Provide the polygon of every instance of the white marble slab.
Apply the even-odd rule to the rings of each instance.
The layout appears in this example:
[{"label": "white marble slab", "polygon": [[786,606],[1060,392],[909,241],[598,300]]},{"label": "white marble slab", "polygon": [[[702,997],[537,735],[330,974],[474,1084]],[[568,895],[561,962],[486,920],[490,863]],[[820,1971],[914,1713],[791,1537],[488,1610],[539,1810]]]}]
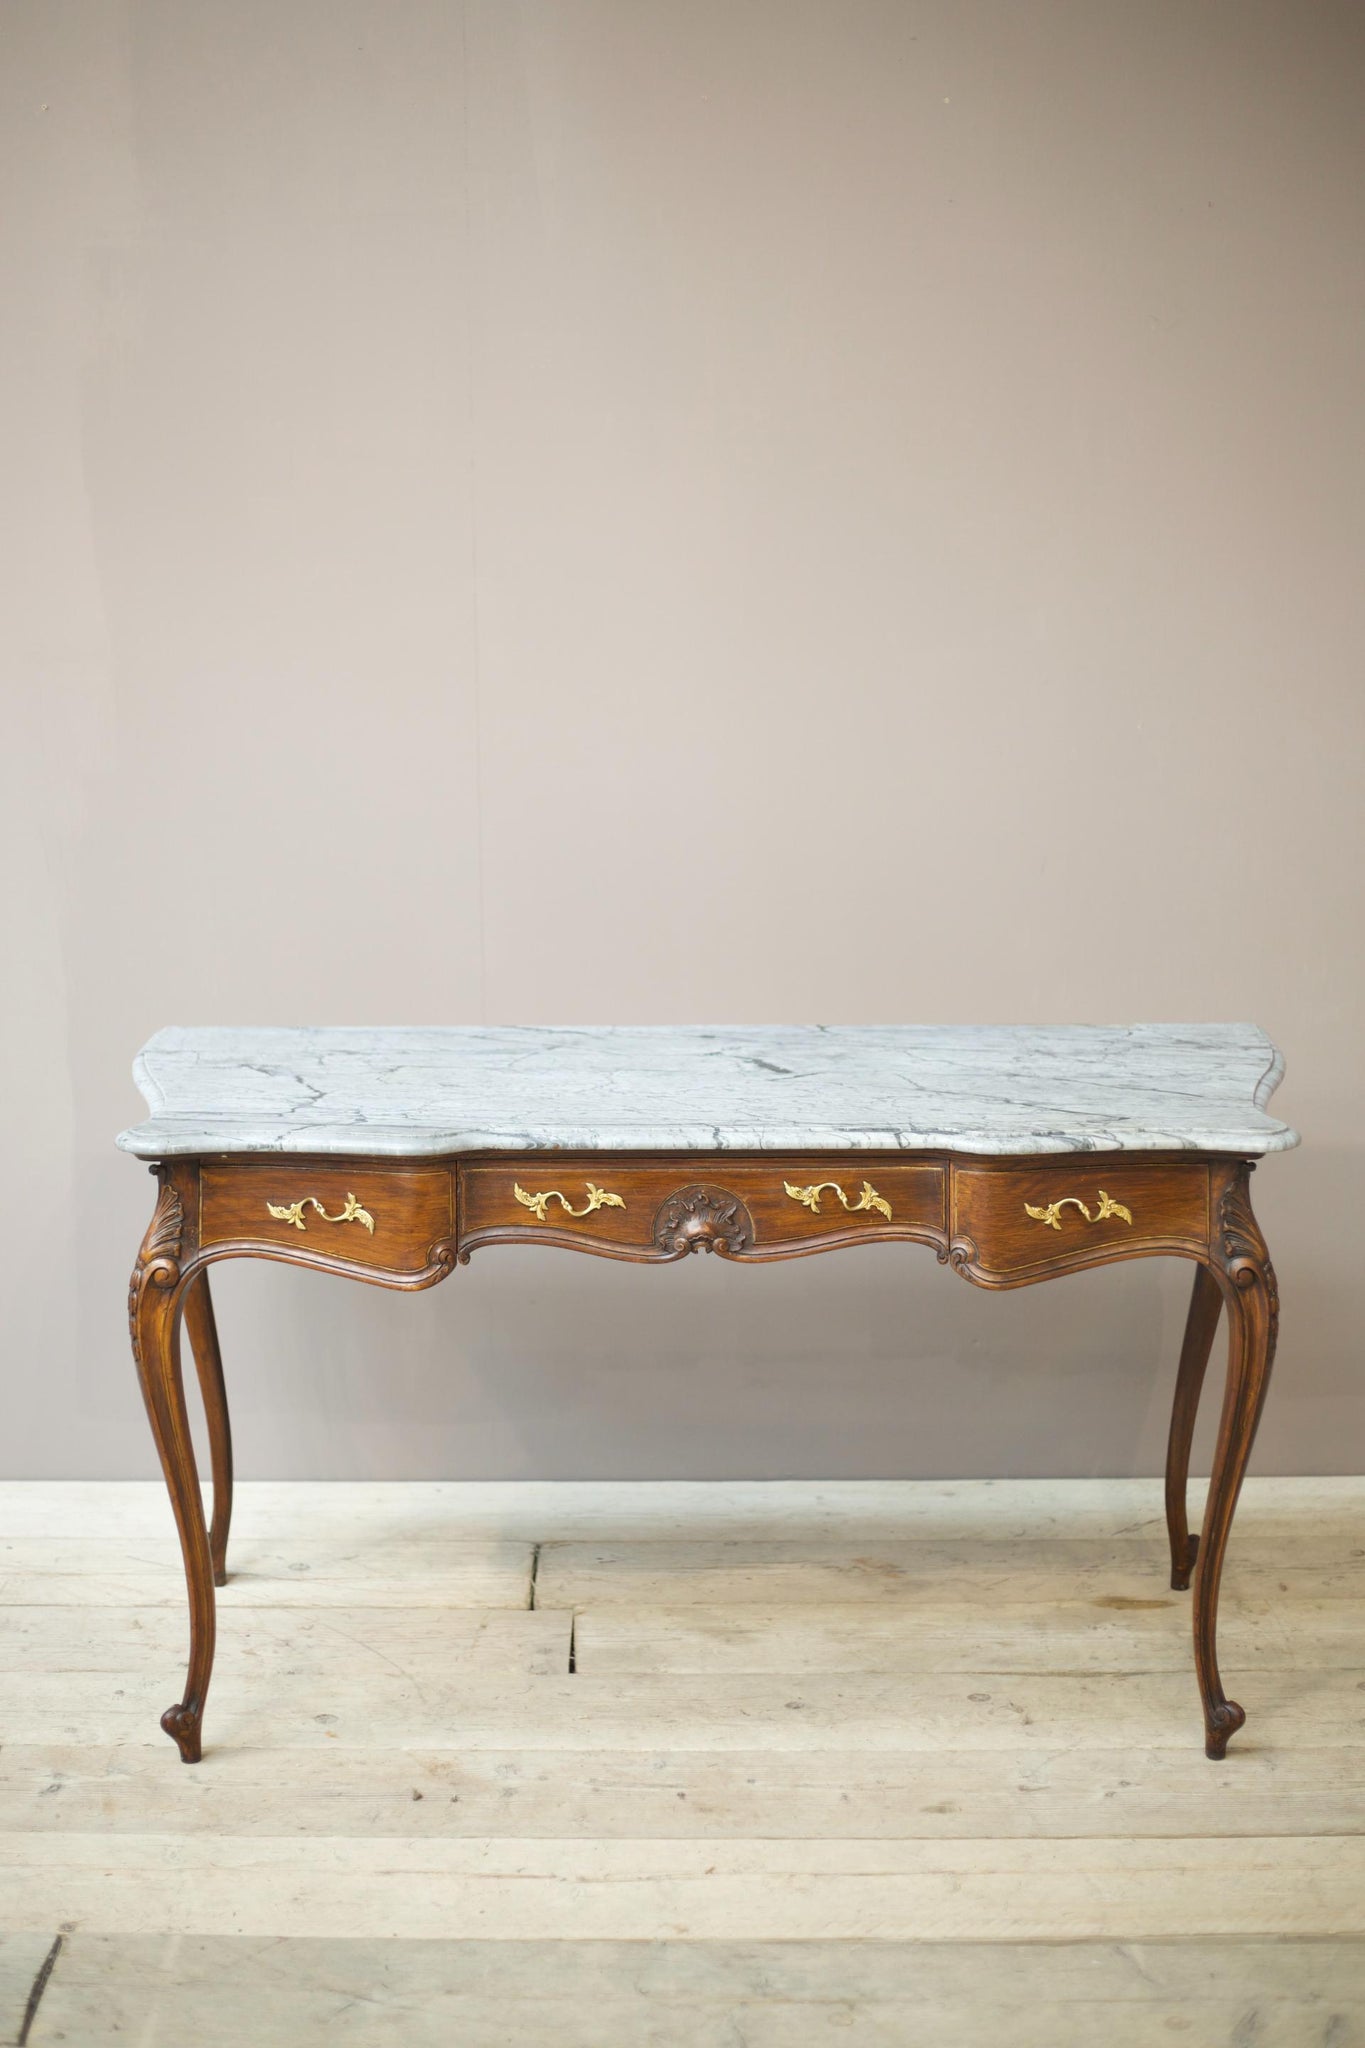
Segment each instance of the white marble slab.
[{"label": "white marble slab", "polygon": [[1293,1146],[1298,1134],[1263,1111],[1284,1070],[1281,1055],[1254,1025],[1166,1025],[1106,1027],[468,1027],[166,1028],[139,1053],[133,1071],[152,1115],[117,1139],[122,1148],[144,1157],[251,1151],[404,1156],[533,1149],[760,1151],[951,1149],[978,1155],[1188,1149],[1257,1155]]}]

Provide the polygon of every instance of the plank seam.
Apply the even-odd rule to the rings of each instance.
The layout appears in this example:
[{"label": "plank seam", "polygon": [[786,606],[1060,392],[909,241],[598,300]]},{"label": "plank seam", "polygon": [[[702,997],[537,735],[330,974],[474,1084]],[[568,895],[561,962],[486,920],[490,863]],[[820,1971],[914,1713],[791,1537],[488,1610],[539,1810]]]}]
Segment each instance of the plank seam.
[{"label": "plank seam", "polygon": [[29,1994],[17,2039],[17,2048],[26,2048],[38,2009],[63,1947],[64,1935],[58,1932],[37,1973]]}]

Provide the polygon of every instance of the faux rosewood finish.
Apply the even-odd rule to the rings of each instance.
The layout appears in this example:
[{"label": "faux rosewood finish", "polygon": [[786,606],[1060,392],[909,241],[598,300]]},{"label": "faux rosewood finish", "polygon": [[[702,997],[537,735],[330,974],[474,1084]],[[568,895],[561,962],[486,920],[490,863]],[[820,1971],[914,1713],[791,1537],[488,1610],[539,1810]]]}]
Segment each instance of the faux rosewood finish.
[{"label": "faux rosewood finish", "polygon": [[[1176,1383],[1167,1462],[1166,1505],[1174,1587],[1194,1586],[1194,1641],[1208,1756],[1220,1759],[1245,1713],[1223,1690],[1215,1648],[1218,1595],[1231,1521],[1268,1386],[1279,1314],[1274,1273],[1249,1201],[1249,1161],[1215,1155],[1088,1153],[1011,1158],[867,1152],[801,1154],[578,1154],[546,1150],[406,1162],[264,1154],[173,1159],[155,1166],[159,1195],[130,1280],[129,1317],[135,1362],[177,1522],[189,1590],[191,1647],[184,1695],[161,1720],[187,1762],[197,1761],[214,1647],[214,1585],[224,1583],[233,1480],[228,1411],[206,1268],[224,1257],[267,1257],[406,1291],[433,1285],[484,1245],[537,1243],[646,1263],[667,1263],[701,1250],[750,1264],[873,1242],[920,1241],[974,1285],[1006,1289],[1137,1256],[1176,1255],[1196,1262],[1195,1284]],[[1202,1537],[1188,1532],[1185,1496],[1196,1408],[1217,1323],[1227,1310],[1230,1360]],[[186,1410],[180,1348],[181,1320],[189,1330],[207,1417],[214,1493],[212,1529],[207,1526]]]}]

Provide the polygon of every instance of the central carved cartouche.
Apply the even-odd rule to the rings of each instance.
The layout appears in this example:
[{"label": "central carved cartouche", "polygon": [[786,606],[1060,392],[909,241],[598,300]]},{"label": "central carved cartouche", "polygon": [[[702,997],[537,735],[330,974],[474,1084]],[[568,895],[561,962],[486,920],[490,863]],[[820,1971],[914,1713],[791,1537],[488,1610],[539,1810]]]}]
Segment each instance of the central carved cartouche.
[{"label": "central carved cartouche", "polygon": [[745,1203],[727,1190],[716,1185],[699,1183],[686,1186],[669,1196],[660,1206],[654,1219],[653,1236],[656,1247],[671,1258],[702,1251],[731,1256],[746,1252],[754,1243],[755,1233],[752,1217]]}]

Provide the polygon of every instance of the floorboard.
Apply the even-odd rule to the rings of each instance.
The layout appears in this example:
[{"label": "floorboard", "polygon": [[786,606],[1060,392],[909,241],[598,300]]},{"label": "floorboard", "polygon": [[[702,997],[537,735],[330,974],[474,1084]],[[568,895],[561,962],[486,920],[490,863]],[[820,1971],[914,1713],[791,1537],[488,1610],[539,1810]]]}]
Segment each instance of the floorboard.
[{"label": "floorboard", "polygon": [[155,1723],[178,1689],[186,1633],[177,1551],[164,1496],[156,1486],[0,1484],[0,2040],[38,2048],[222,2048],[401,2047],[555,2048],[797,2048],[829,2036],[866,2048],[931,2038],[938,2048],[1134,2048],[1165,2037],[1220,2048],[1365,2048],[1365,1481],[1251,1481],[1229,1551],[1223,1626],[1224,1675],[1250,1716],[1225,1765],[1205,1761],[1189,1651],[1190,1597],[1169,1591],[1159,1490],[1151,1481],[242,1487],[202,1766],[184,1769]]},{"label": "floorboard", "polygon": [[125,2048],[131,2038],[142,2048],[241,2048],[307,2048],[316,2041],[353,2048],[613,2048],[801,2048],[827,2037],[863,2048],[897,2048],[924,2040],[960,2048],[1095,2048],[1144,2048],[1166,2038],[1217,2048],[1359,2048],[1365,2040],[1365,1947],[1356,1942],[1222,1942],[1161,1944],[711,1943],[252,1940],[245,1937],[105,1937],[69,1936],[33,2038],[35,2047]]},{"label": "floorboard", "polygon": [[[1078,1602],[1059,1584],[1053,1601],[1009,1602],[994,1613],[984,1604],[967,1618],[940,1594],[929,1610],[850,1603],[638,1609],[614,1605],[579,1613],[575,1630],[576,1671],[585,1676],[656,1674],[867,1673],[1056,1673],[1187,1672],[1190,1661],[1191,1606],[1187,1593],[1135,1598],[1107,1593]],[[1357,1608],[1346,1600],[1230,1597],[1219,1619],[1220,1654],[1229,1670],[1359,1669],[1364,1648]]]},{"label": "floorboard", "polygon": [[[0,1892],[15,1930],[40,1932],[61,1916],[94,1932],[429,1938],[456,1928],[493,1939],[749,1939],[978,1940],[985,1929],[996,1940],[1175,1939],[1192,1925],[1223,1937],[1365,1936],[1365,1838],[1192,1839],[821,1841],[414,1839],[179,1837],[66,1833],[0,1837]],[[114,1847],[123,1883],[111,1886],[107,1872]]]},{"label": "floorboard", "polygon": [[1355,1834],[1365,1829],[1365,1779],[1351,1750],[1247,1747],[1230,1770],[1210,1769],[1197,1742],[1174,1748],[896,1751],[498,1750],[266,1747],[256,1730],[250,1746],[215,1748],[212,1767],[169,1772],[161,1741],[119,1747],[9,1744],[0,1755],[0,1831],[13,1832],[201,1833],[226,1835],[682,1839],[795,1838],[862,1840],[1013,1837]]}]

